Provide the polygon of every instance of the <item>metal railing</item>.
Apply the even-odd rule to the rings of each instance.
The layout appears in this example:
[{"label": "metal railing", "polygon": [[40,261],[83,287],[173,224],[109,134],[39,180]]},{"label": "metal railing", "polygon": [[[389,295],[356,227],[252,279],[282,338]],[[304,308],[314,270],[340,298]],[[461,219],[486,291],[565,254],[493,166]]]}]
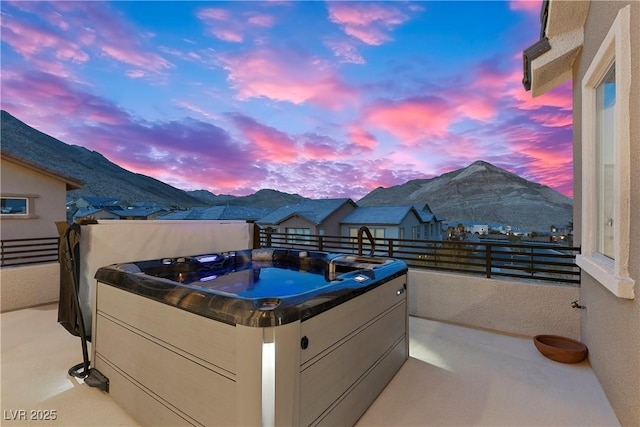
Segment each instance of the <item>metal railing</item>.
[{"label": "metal railing", "polygon": [[13,266],[18,266],[43,263],[58,262],[58,255],[59,237],[46,237],[42,238],[16,239],[0,240],[0,267]]},{"label": "metal railing", "polygon": [[488,278],[497,277],[507,277],[519,279],[550,281],[561,283],[580,284],[580,269],[575,263],[575,255],[580,252],[580,248],[548,244],[514,244],[507,242],[459,241],[449,241],[376,238],[373,245],[366,240],[345,236],[315,235],[300,235],[274,232],[268,229],[260,229],[259,247],[271,247],[290,248],[359,254],[364,250],[371,250],[373,255],[393,258],[403,260],[409,267],[480,275]]}]

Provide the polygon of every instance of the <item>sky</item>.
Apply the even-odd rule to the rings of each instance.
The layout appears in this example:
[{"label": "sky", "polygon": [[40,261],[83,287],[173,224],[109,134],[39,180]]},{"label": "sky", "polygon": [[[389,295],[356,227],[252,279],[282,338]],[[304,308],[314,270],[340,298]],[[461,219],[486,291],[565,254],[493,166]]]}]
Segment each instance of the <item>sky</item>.
[{"label": "sky", "polygon": [[1,1],[1,108],[29,125],[64,142],[94,150],[125,169],[150,176],[183,190],[207,189],[215,194],[248,195],[266,187],[311,198],[362,197],[377,187],[390,187],[410,180],[431,178],[482,160],[572,197],[572,115],[570,82],[534,99],[522,86],[522,51],[539,39],[541,1],[305,1],[80,1]]}]

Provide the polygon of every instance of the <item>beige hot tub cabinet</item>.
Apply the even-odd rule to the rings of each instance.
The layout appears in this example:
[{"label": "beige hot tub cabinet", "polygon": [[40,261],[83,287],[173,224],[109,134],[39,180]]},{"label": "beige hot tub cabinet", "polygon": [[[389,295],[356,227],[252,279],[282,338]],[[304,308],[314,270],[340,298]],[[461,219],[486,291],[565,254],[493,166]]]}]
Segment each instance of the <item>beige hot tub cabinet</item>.
[{"label": "beige hot tub cabinet", "polygon": [[[408,357],[406,272],[307,319],[274,326],[261,327],[227,323],[188,311],[191,303],[185,299],[201,297],[195,292],[180,300],[176,306],[97,281],[93,365],[110,379],[110,395],[142,425],[254,426],[263,425],[353,425],[386,386]],[[268,315],[268,311],[256,311],[255,316]]]}]

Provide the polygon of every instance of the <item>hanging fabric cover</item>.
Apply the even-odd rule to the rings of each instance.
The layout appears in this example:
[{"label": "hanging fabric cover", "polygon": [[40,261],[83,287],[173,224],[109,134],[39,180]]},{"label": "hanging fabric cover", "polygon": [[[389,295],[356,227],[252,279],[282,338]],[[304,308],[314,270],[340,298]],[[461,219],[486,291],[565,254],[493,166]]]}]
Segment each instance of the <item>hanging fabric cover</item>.
[{"label": "hanging fabric cover", "polygon": [[[76,300],[78,295],[79,285],[77,278],[79,277],[80,235],[80,226],[77,224],[71,224],[63,230],[58,226],[60,235],[59,246],[60,278],[60,286],[58,316],[58,322],[70,333],[75,336],[81,336],[81,331],[79,323],[79,318],[77,310],[78,305]],[[86,338],[90,341],[90,335]]]}]

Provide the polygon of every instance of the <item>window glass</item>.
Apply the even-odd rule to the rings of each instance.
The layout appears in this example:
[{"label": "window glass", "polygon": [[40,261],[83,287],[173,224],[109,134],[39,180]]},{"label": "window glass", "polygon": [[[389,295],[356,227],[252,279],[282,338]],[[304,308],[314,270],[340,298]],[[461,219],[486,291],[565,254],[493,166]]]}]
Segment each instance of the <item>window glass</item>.
[{"label": "window glass", "polygon": [[286,233],[288,236],[288,243],[294,243],[310,241],[310,228],[286,228]]},{"label": "window glass", "polygon": [[607,72],[601,82],[596,88],[596,182],[597,203],[596,224],[596,251],[610,258],[614,258],[614,212],[614,195],[616,190],[614,181],[616,136],[615,131],[615,110],[616,100],[615,63]]},{"label": "window glass", "polygon": [[9,198],[1,197],[1,213],[7,215],[28,215],[28,198]]}]

